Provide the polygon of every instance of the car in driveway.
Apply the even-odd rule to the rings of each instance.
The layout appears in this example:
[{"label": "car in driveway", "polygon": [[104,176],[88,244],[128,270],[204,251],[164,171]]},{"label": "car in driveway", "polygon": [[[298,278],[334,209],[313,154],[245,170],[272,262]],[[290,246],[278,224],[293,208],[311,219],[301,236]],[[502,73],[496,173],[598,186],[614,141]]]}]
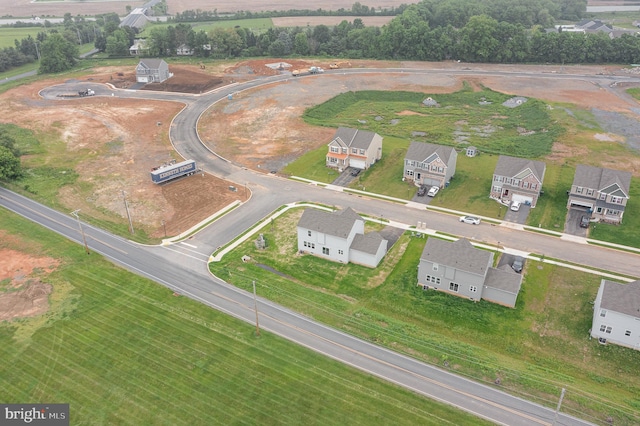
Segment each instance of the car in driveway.
[{"label": "car in driveway", "polygon": [[514,260],[511,266],[511,267],[515,272],[520,273],[521,273],[523,268],[524,260],[522,257],[518,256],[514,259]]},{"label": "car in driveway", "polygon": [[438,193],[439,189],[440,188],[436,186],[432,186],[429,190],[426,196],[433,197]]},{"label": "car in driveway", "polygon": [[428,189],[424,186],[420,186],[417,192],[417,195],[420,196],[424,196],[426,194],[427,190]]},{"label": "car in driveway", "polygon": [[521,202],[519,201],[512,201],[511,203],[510,210],[514,211],[518,211],[520,210]]},{"label": "car in driveway", "polygon": [[580,221],[580,227],[583,228],[589,228],[590,220],[589,216],[586,215],[582,215]]},{"label": "car in driveway", "polygon": [[469,224],[478,225],[480,224],[481,220],[479,217],[469,216],[463,216],[458,220],[461,222]]},{"label": "car in driveway", "polygon": [[355,176],[354,177],[359,175],[361,171],[361,169],[355,168],[350,172],[351,176]]}]

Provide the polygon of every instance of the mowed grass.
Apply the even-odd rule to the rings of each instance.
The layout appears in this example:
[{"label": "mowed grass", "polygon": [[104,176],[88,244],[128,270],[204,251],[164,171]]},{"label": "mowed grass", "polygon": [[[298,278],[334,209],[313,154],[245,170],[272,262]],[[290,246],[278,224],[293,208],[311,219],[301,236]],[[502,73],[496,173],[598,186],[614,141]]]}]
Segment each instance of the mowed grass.
[{"label": "mowed grass", "polygon": [[184,297],[174,297],[169,290],[117,267],[96,255],[87,256],[81,247],[4,210],[0,216],[0,228],[10,237],[0,240],[0,247],[54,257],[61,262],[57,270],[40,278],[54,286],[51,310],[42,317],[0,323],[0,402],[45,402],[70,404],[71,424],[101,425],[110,424],[206,425],[215,424],[345,424],[389,424],[488,424],[479,419],[431,401],[343,365],[263,331],[259,338],[254,335],[255,328]]},{"label": "mowed grass", "polygon": [[[601,277],[557,266],[527,260],[522,288],[515,310],[483,301],[475,303],[439,292],[425,292],[417,286],[416,270],[426,239],[405,235],[395,244],[378,268],[372,269],[352,264],[338,264],[308,255],[298,255],[295,226],[303,210],[299,209],[290,211],[262,230],[268,245],[267,250],[258,250],[250,240],[227,255],[221,262],[209,265],[215,274],[239,287],[250,291],[255,279],[258,294],[350,333],[450,369],[492,386],[498,377],[505,390],[554,408],[562,386],[568,389],[563,405],[564,411],[597,423],[611,415],[617,424],[637,424],[640,420],[640,375],[635,367],[640,361],[640,352],[611,345],[603,346],[589,339],[593,303]],[[253,260],[244,264],[240,259],[245,254]]]},{"label": "mowed grass", "polygon": [[[48,30],[43,27],[21,27],[17,28],[9,27],[0,27],[0,48],[13,47],[15,48],[15,40],[19,41],[26,38],[30,35],[34,40],[39,32],[45,32]],[[25,21],[29,21],[26,18]]]}]

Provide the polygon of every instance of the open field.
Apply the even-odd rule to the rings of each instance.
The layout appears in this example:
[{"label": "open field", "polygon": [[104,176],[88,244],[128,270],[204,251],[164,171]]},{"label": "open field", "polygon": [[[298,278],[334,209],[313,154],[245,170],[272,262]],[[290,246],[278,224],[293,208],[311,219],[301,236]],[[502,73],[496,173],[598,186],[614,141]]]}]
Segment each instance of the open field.
[{"label": "open field", "polygon": [[[296,224],[304,210],[290,210],[262,231],[269,246],[264,250],[256,249],[252,240],[243,244],[210,267],[214,274],[250,292],[254,279],[260,295],[345,331],[455,371],[493,387],[499,378],[501,387],[552,407],[562,386],[568,389],[562,410],[597,423],[604,423],[609,415],[615,424],[633,425],[640,421],[639,401],[640,378],[633,366],[640,362],[640,352],[613,346],[604,347],[588,338],[594,299],[601,279],[596,276],[530,260],[526,264],[523,286],[515,310],[483,301],[475,303],[439,292],[425,292],[417,286],[416,270],[426,239],[411,237],[408,232],[393,246],[378,268],[372,269],[352,264],[337,264],[313,256],[297,254]],[[251,257],[250,263],[239,260],[244,255]]]},{"label": "open field", "polygon": [[[10,213],[0,214],[0,307],[4,298],[22,290],[48,286],[51,299],[49,310],[33,317],[16,317],[13,321],[0,323],[0,382],[0,402],[44,401],[70,404],[71,424],[98,425],[114,424],[129,425],[154,424],[189,425],[232,424],[344,424],[344,419],[355,425],[387,424],[464,425],[485,424],[480,419],[426,399],[331,360],[266,332],[256,339],[253,327],[187,298],[177,297],[167,289],[115,266],[99,256],[86,256],[82,247]],[[3,261],[10,254],[21,263],[8,264]]]},{"label": "open field", "polygon": [[0,27],[0,48],[11,47],[15,47],[15,40],[20,40],[26,38],[30,35],[35,39],[38,33],[45,31],[45,28],[40,27],[20,28],[16,28]]}]

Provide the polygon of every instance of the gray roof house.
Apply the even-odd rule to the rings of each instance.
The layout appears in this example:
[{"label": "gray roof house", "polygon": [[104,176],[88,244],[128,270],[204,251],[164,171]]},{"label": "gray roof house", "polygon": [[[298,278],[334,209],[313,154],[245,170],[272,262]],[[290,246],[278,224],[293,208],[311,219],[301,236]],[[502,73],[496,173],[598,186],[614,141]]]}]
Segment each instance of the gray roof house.
[{"label": "gray roof house", "polygon": [[578,208],[590,213],[592,220],[610,223],[621,223],[629,195],[631,176],[630,172],[609,169],[585,165],[577,165],[567,204],[567,209]]},{"label": "gray roof house", "polygon": [[350,208],[341,211],[329,212],[313,208],[309,208],[304,211],[297,225],[298,253],[309,253],[333,261],[343,263],[354,263],[375,268],[386,254],[388,242],[376,232],[364,234],[364,219]]},{"label": "gray roof house", "polygon": [[481,299],[514,308],[521,286],[522,276],[514,272],[510,268],[500,269],[493,268],[494,254],[489,251],[477,249],[466,239],[460,239],[454,242],[446,241],[431,237],[427,241],[423,250],[418,268],[418,285],[425,290],[434,289],[476,301]]},{"label": "gray roof house", "polygon": [[499,201],[505,204],[509,204],[513,201],[517,201],[535,207],[540,194],[544,177],[546,166],[544,162],[501,155],[498,160],[494,172],[490,195],[490,197]]},{"label": "gray roof house", "polygon": [[635,281],[627,284],[623,284],[603,279],[601,283],[595,300],[592,324],[590,335],[602,344],[611,343],[631,348],[640,351],[640,281]]},{"label": "gray roof house", "polygon": [[404,170],[403,175],[406,180],[412,181],[417,185],[436,186],[442,189],[446,185],[455,174],[457,158],[457,153],[454,148],[440,145],[418,142],[411,142],[406,154],[404,162]]},{"label": "gray roof house", "polygon": [[337,130],[332,140],[328,145],[328,152],[326,158],[326,167],[337,168],[340,172],[348,167],[358,168],[362,170],[367,169],[377,161],[381,159],[382,153],[382,144],[383,138],[376,133],[368,131],[342,127]]},{"label": "gray roof house", "polygon": [[163,59],[141,59],[136,68],[136,81],[140,83],[145,83],[162,82],[174,75],[169,72],[168,64]]}]

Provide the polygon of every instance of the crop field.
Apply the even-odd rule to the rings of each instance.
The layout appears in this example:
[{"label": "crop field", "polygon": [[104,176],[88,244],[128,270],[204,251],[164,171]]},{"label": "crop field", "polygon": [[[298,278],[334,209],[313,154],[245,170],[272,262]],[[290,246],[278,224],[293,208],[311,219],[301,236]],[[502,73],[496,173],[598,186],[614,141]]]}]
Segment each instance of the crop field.
[{"label": "crop field", "polygon": [[0,27],[0,48],[15,47],[15,40],[20,40],[26,38],[30,35],[35,39],[38,33],[46,30],[41,27],[16,28],[8,27]]},{"label": "crop field", "polygon": [[[498,378],[507,390],[552,407],[562,386],[568,389],[562,409],[579,417],[598,423],[612,415],[615,424],[636,424],[640,421],[639,404],[640,379],[633,370],[640,360],[639,351],[611,346],[604,347],[588,338],[592,312],[591,306],[600,282],[600,277],[557,266],[527,260],[523,285],[515,310],[483,301],[475,303],[439,292],[425,292],[417,286],[416,270],[426,239],[413,237],[407,233],[396,242],[377,269],[372,269],[352,264],[337,264],[308,255],[297,255],[296,224],[302,213],[301,209],[289,211],[263,230],[269,247],[259,251],[250,240],[230,253],[219,263],[210,264],[212,272],[239,287],[250,290],[252,281],[256,280],[258,294],[348,332],[438,365],[448,366],[457,372],[490,385]],[[243,254],[251,257],[251,262],[243,263],[240,259]]]},{"label": "crop field", "polygon": [[115,266],[100,257],[87,257],[82,247],[4,211],[0,218],[0,252],[3,257],[9,252],[22,253],[23,270],[37,258],[48,258],[55,271],[36,268],[26,277],[18,273],[0,276],[0,298],[37,280],[53,287],[49,311],[42,316],[0,322],[0,382],[0,401],[44,401],[70,404],[71,424],[99,425],[112,424],[132,425],[149,424],[191,425],[228,424],[344,424],[344,419],[355,425],[385,424],[466,425],[484,424],[481,420],[369,376],[265,332],[256,338],[253,327],[189,299],[175,296],[167,289]]}]

